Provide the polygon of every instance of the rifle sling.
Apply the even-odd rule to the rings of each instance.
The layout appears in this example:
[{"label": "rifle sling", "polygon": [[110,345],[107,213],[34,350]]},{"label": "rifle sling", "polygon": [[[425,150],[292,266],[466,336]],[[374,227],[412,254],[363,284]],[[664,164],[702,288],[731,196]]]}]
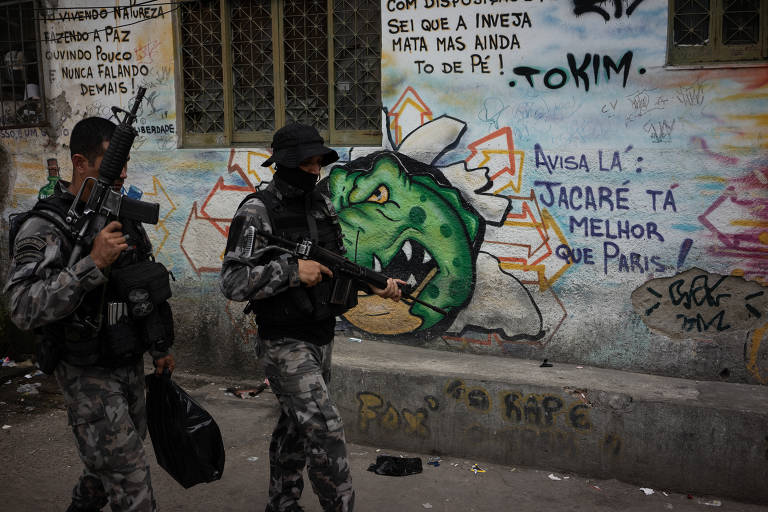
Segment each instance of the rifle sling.
[{"label": "rifle sling", "polygon": [[305,199],[305,213],[310,233],[310,239],[314,245],[318,243],[318,229],[316,221],[314,217],[311,213],[312,195],[310,194],[306,194]]}]

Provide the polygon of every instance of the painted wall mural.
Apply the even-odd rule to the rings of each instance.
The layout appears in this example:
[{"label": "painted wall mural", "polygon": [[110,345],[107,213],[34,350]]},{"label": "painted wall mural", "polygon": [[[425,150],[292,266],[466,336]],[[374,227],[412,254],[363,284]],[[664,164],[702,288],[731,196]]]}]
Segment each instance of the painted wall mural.
[{"label": "painted wall mural", "polygon": [[[548,231],[556,232],[558,244],[564,241],[562,233],[532,195],[507,197],[494,191],[519,190],[522,160],[516,164],[511,132],[507,127],[469,144],[470,156],[447,165],[434,165],[440,156],[460,143],[467,124],[448,116],[420,116],[408,110],[428,110],[413,88],[406,88],[396,105],[407,105],[398,111],[398,126],[392,130],[392,140],[409,128],[399,145],[392,142],[388,149],[354,148],[344,151],[350,158],[333,165],[326,179],[342,226],[348,258],[411,283],[416,297],[450,311],[447,318],[419,304],[392,303],[373,296],[360,296],[360,305],[344,316],[352,325],[371,334],[404,336],[445,334],[447,339],[458,342],[468,329],[478,329],[502,343],[524,342],[542,344],[555,333],[566,312],[550,286],[569,264],[555,256]],[[220,176],[204,200],[193,202],[181,240],[181,250],[197,274],[220,272],[222,252],[233,210],[244,196],[272,177],[273,169],[260,167],[268,152],[231,150],[226,175]],[[402,123],[400,115],[420,122],[413,127]],[[500,301],[509,306],[498,312],[494,306]],[[507,241],[514,232],[519,239],[514,244]],[[513,202],[522,213],[511,213]],[[540,303],[547,307],[547,315],[542,314]],[[525,285],[536,284],[534,293]]]},{"label": "painted wall mural", "polygon": [[[525,286],[523,272],[532,252],[550,244],[541,211],[531,209],[527,197],[516,201],[498,191],[519,190],[523,154],[519,153],[520,162],[515,162],[513,138],[507,127],[468,144],[469,158],[438,164],[443,154],[461,144],[467,123],[446,115],[432,119],[431,111],[413,88],[405,90],[389,113],[396,120],[389,136],[389,148],[371,153],[352,148],[349,162],[331,169],[329,177],[331,196],[340,218],[349,258],[402,279],[414,286],[416,297],[448,310],[447,318],[421,305],[394,304],[374,296],[361,298],[359,306],[345,316],[353,325],[373,334],[397,335],[440,334],[457,341],[470,329],[488,333],[501,343],[516,341],[542,343],[546,334],[553,335],[558,317],[543,317],[539,303],[551,310],[556,295],[543,293],[551,286],[545,272],[547,263],[561,271],[568,263],[547,258],[546,249],[533,260],[539,266],[534,293]],[[511,213],[514,205],[523,215]],[[403,119],[415,120],[410,127]],[[555,305],[556,313],[565,313]]]},{"label": "painted wall mural", "polygon": [[66,139],[72,126],[80,118],[90,116],[112,117],[112,106],[132,106],[137,87],[146,87],[148,91],[138,113],[137,129],[139,133],[133,149],[172,149],[176,147],[174,92],[173,87],[173,46],[167,43],[171,35],[171,15],[178,8],[166,3],[132,2],[105,7],[103,2],[83,2],[72,8],[56,4],[38,11],[46,27],[42,34],[43,45],[42,56],[46,64],[48,82],[46,86],[48,99],[62,97],[66,112],[51,105],[54,117],[51,128]]},{"label": "painted wall mural", "polygon": [[[378,339],[438,345],[481,353],[553,359],[642,371],[721,375],[720,360],[739,360],[740,368],[729,366],[732,378],[768,384],[766,305],[760,292],[768,276],[768,66],[674,70],[666,67],[667,0],[546,0],[506,1],[382,0],[382,142],[375,147],[337,147],[342,159],[323,173],[340,217],[348,258],[410,282],[419,298],[448,310],[444,316],[417,304],[394,303],[366,295],[344,318],[349,326]],[[111,116],[111,107],[130,105],[138,85],[149,88],[141,109],[125,193],[160,203],[160,222],[148,229],[157,258],[174,271],[190,324],[234,333],[240,349],[247,350],[257,330],[251,319],[243,316],[240,304],[197,297],[195,289],[214,289],[233,210],[244,196],[270,180],[275,169],[260,167],[270,150],[258,147],[177,149],[175,61],[171,29],[174,6],[157,3],[106,8],[96,1],[84,0],[43,11],[45,82],[50,127],[0,131],[0,143],[10,157],[8,197],[3,197],[3,216],[30,206],[69,174],[68,135],[76,120],[89,115]],[[713,345],[726,357],[712,356]]]}]

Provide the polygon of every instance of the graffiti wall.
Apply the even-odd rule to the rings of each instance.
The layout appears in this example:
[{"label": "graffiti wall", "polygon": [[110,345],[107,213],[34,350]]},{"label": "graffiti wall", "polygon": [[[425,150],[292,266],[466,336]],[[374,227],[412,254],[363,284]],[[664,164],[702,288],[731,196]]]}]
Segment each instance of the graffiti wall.
[{"label": "graffiti wall", "polygon": [[[324,170],[324,179],[339,215],[349,259],[409,282],[416,297],[443,310],[443,314],[417,303],[395,303],[364,294],[340,324],[354,335],[436,348],[594,365],[682,376],[768,383],[768,320],[762,291],[768,267],[768,66],[676,70],[665,66],[668,17],[666,0],[565,1],[381,0],[383,137],[379,147],[338,147],[342,160]],[[189,338],[186,352],[192,360],[200,349],[224,367],[249,362],[256,329],[239,304],[226,301],[216,289],[230,219],[243,196],[271,178],[274,169],[259,166],[269,154],[268,148],[178,148],[172,4],[157,2],[106,8],[101,1],[51,4],[41,14],[49,127],[0,131],[0,144],[9,155],[2,217],[30,206],[70,173],[67,139],[74,122],[87,115],[111,116],[113,107],[126,108],[140,85],[149,89],[139,116],[125,193],[160,204],[160,222],[149,229],[157,259],[173,270],[180,331]]]},{"label": "graffiti wall", "polygon": [[[454,191],[465,213],[464,252],[472,271],[441,265],[422,293],[439,302],[442,297],[428,289],[441,276],[440,289],[457,304],[443,303],[453,315],[432,324],[429,313],[413,306],[411,313],[423,319],[413,332],[437,330],[442,341],[455,348],[490,353],[557,358],[625,368],[635,366],[677,374],[701,373],[723,378],[739,377],[765,383],[766,350],[759,347],[766,328],[762,292],[766,271],[766,212],[768,160],[765,155],[768,72],[765,66],[734,69],[674,69],[665,67],[668,2],[651,0],[603,2],[454,2],[407,0],[387,3],[383,9],[384,97],[388,108],[390,157],[413,179],[431,180]],[[432,234],[428,254],[455,254],[457,249]],[[378,175],[375,159],[353,160],[345,168]],[[423,198],[410,204],[422,209]],[[392,331],[391,322],[379,331]],[[472,275],[471,285],[461,280]]]}]

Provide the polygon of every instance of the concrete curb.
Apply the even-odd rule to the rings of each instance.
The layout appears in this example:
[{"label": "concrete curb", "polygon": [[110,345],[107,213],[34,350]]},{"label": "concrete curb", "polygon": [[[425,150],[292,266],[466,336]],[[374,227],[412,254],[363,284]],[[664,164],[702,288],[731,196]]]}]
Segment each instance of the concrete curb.
[{"label": "concrete curb", "polygon": [[681,379],[562,364],[544,369],[535,361],[437,351],[365,340],[358,344],[338,336],[334,349],[331,391],[345,421],[348,441],[395,449],[455,456],[509,465],[519,464],[573,472],[599,478],[614,478],[643,486],[689,493],[722,495],[749,502],[768,503],[768,387]]}]

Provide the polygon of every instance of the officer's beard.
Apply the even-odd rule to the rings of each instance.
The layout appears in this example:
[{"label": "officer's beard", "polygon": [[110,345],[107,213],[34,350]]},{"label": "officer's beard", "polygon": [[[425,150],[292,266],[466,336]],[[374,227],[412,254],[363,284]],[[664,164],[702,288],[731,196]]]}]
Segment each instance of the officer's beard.
[{"label": "officer's beard", "polygon": [[293,186],[302,190],[306,193],[310,192],[314,189],[318,179],[318,176],[307,172],[299,168],[293,168],[277,164],[277,169],[275,175],[275,177]]}]

